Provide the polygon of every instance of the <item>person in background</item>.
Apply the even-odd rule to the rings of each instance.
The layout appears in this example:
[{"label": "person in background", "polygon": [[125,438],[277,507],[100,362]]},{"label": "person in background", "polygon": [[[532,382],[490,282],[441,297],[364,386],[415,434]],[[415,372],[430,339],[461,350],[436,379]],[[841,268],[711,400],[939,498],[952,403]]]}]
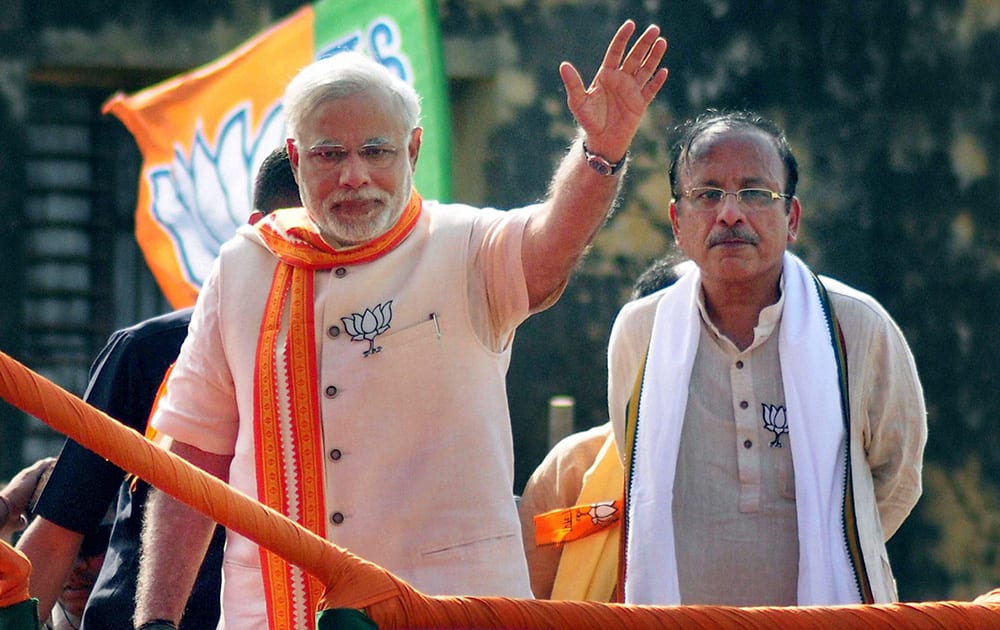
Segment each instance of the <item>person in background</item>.
[{"label": "person in background", "polygon": [[[74,567],[86,532],[96,528],[110,508],[116,490],[119,494],[109,548],[83,617],[89,630],[131,630],[138,561],[139,536],[148,489],[146,482],[124,483],[122,470],[71,440],[66,441],[36,508],[37,515],[16,546],[32,561],[31,594],[39,600],[39,612],[45,622]],[[187,334],[192,309],[188,308],[158,316],[113,333],[93,364],[85,400],[136,431],[143,432],[158,389],[169,366],[173,363]],[[300,205],[298,190],[288,161],[287,148],[283,146],[270,153],[257,172],[253,193],[254,205],[258,214]],[[200,630],[214,627],[218,620],[222,548],[225,536],[223,529],[218,527],[188,609],[186,630]]]},{"label": "person in background", "polygon": [[85,535],[79,549],[76,560],[51,613],[46,628],[53,630],[78,630],[81,626],[84,610],[104,561],[110,535],[111,523],[101,523],[96,529]]},{"label": "person in background", "polygon": [[[610,421],[596,427],[566,436],[555,445],[537,467],[525,485],[519,506],[523,542],[534,596],[540,599],[613,601],[617,572],[622,501],[623,473]],[[638,299],[667,287],[690,265],[674,254],[655,260],[634,282],[630,300]],[[565,523],[573,523],[572,534]]]},{"label": "person in background", "polygon": [[[411,184],[422,140],[418,94],[389,69],[358,53],[344,52],[310,64],[291,80],[284,97],[290,158],[304,199],[304,211],[271,216],[229,241],[198,299],[191,330],[151,424],[172,439],[171,450],[343,547],[394,572],[425,593],[531,596],[513,496],[513,451],[504,377],[515,328],[528,316],[553,304],[617,198],[628,149],[644,112],[666,80],[666,69],[658,67],[667,44],[651,26],[629,47],[636,25],[629,20],[615,35],[589,89],[570,63],[559,66],[569,106],[581,130],[557,171],[545,202],[509,212],[422,200]],[[313,627],[321,584],[235,532],[228,532],[224,565],[223,619],[227,627]],[[153,494],[144,533],[136,625],[145,629],[177,627],[211,521],[163,494]],[[300,446],[294,450],[279,447],[286,437]]]},{"label": "person in background", "polygon": [[646,268],[635,280],[630,294],[629,301],[633,301],[647,296],[670,286],[684,273],[693,267],[694,263],[675,251],[657,259]]},{"label": "person in background", "polygon": [[709,112],[683,125],[671,150],[669,211],[676,244],[697,265],[668,289],[624,305],[614,322],[609,344],[609,412],[627,471],[624,594],[626,604],[827,605],[896,601],[897,595],[885,545],[921,495],[921,468],[927,428],[923,393],[911,352],[899,328],[876,299],[834,280],[817,276],[787,248],[798,236],[802,206],[796,194],[799,168],[785,135],[776,125],[753,112]]}]

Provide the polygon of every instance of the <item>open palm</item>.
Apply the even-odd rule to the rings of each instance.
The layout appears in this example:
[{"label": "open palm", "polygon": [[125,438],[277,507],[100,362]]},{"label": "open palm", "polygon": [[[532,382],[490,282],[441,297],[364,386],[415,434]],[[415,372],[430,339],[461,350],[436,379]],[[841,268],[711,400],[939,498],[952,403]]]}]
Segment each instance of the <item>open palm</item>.
[{"label": "open palm", "polygon": [[646,29],[627,53],[628,41],[636,29],[635,23],[628,19],[618,30],[610,43],[600,67],[589,86],[585,88],[580,74],[572,64],[564,61],[560,66],[560,74],[566,89],[568,106],[587,138],[591,150],[616,159],[624,154],[630,144],[646,109],[666,81],[668,72],[659,66],[667,47],[667,41],[660,36],[660,28],[652,24]]}]

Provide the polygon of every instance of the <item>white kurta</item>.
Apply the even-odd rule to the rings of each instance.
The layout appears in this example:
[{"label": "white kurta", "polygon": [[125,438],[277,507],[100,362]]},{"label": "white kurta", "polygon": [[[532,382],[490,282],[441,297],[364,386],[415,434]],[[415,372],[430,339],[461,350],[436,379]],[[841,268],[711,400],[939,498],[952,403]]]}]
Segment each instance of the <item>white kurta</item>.
[{"label": "white kurta", "polygon": [[[927,436],[926,413],[922,390],[912,355],[901,332],[884,308],[869,296],[828,278],[823,278],[833,307],[842,327],[846,343],[850,400],[851,438],[850,451],[858,532],[866,569],[870,580],[875,601],[880,603],[896,601],[897,594],[885,544],[910,512],[921,493],[922,455]],[[609,347],[609,412],[623,458],[626,405],[648,345],[657,307],[667,291],[661,291],[626,304],[621,310],[612,329]]]}]

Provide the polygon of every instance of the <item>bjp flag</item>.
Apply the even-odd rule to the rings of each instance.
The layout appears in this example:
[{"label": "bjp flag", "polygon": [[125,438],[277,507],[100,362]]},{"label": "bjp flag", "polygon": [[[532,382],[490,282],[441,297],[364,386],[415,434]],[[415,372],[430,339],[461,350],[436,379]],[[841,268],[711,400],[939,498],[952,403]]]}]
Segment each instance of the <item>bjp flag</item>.
[{"label": "bjp flag", "polygon": [[117,116],[134,136],[143,157],[136,214],[136,238],[148,264],[169,302],[176,308],[192,305],[221,247],[251,215],[253,178],[265,157],[285,141],[285,124],[280,99],[287,82],[310,61],[346,50],[365,52],[413,85],[422,98],[422,125],[425,130],[415,184],[425,197],[446,200],[450,197],[450,147],[446,90],[435,4],[434,0],[321,0],[302,8],[217,61],[131,95],[116,94],[104,104],[103,111]]}]

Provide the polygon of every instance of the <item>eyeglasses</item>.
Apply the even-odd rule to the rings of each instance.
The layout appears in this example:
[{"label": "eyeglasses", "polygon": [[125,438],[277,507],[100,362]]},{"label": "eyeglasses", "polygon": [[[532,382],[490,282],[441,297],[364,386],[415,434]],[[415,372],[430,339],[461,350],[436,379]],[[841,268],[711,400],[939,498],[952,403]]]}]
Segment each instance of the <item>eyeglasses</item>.
[{"label": "eyeglasses", "polygon": [[717,210],[728,195],[734,196],[738,204],[749,210],[759,210],[768,208],[777,199],[792,199],[792,195],[778,193],[768,189],[760,188],[746,188],[733,192],[715,187],[695,187],[684,192],[681,196],[690,200],[695,208],[699,210],[712,211]]},{"label": "eyeglasses", "polygon": [[[371,167],[383,168],[392,164],[398,152],[396,147],[387,143],[372,143],[364,145],[357,150],[359,157]],[[308,154],[319,162],[323,166],[338,166],[348,158],[350,151],[342,145],[319,145],[309,150]]]}]

